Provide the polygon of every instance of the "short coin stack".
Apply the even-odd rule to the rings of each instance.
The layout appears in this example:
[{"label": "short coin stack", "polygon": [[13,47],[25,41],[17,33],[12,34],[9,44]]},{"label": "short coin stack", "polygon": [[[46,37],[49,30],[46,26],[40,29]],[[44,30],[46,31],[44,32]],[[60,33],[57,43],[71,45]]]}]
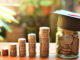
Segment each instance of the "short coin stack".
[{"label": "short coin stack", "polygon": [[18,39],[19,51],[19,56],[22,57],[26,56],[26,39],[24,38],[20,38]]},{"label": "short coin stack", "polygon": [[48,27],[40,27],[39,35],[40,43],[40,56],[43,57],[48,57],[49,51],[49,34],[50,28]]},{"label": "short coin stack", "polygon": [[1,50],[2,57],[3,56],[8,56],[8,48],[5,48]]},{"label": "short coin stack", "polygon": [[14,56],[13,57],[17,56],[17,49],[16,44],[10,44],[9,47],[10,52],[10,56]]},{"label": "short coin stack", "polygon": [[29,46],[29,57],[35,57],[36,53],[36,34],[32,33],[30,34],[28,34],[28,38]]}]

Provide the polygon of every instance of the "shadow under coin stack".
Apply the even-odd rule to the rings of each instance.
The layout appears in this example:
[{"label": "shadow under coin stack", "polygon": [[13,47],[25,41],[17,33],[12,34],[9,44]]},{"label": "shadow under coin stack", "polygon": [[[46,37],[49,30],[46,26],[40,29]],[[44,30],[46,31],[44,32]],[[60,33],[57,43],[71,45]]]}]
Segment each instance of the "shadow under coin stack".
[{"label": "shadow under coin stack", "polygon": [[10,56],[14,57],[17,56],[17,49],[16,44],[10,44],[9,46]]},{"label": "shadow under coin stack", "polygon": [[40,43],[40,56],[43,57],[48,57],[49,51],[49,36],[50,28],[48,27],[40,27],[39,35]]},{"label": "shadow under coin stack", "polygon": [[8,56],[8,48],[5,48],[1,50],[2,57],[3,56]]},{"label": "shadow under coin stack", "polygon": [[35,57],[36,53],[36,34],[32,33],[30,34],[28,34],[28,38],[29,46],[29,57]]},{"label": "shadow under coin stack", "polygon": [[21,57],[25,57],[26,55],[26,39],[24,38],[20,38],[18,39],[19,51],[19,56]]}]

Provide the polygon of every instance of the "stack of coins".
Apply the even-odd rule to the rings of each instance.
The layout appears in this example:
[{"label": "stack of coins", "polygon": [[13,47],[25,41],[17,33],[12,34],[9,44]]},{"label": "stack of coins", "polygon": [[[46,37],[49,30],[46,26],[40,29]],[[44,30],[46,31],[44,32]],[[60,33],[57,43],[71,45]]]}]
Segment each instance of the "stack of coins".
[{"label": "stack of coins", "polygon": [[36,34],[32,33],[30,34],[28,34],[28,38],[29,46],[29,57],[35,57],[36,53]]},{"label": "stack of coins", "polygon": [[25,57],[26,55],[26,39],[24,38],[20,38],[18,39],[19,51],[19,56],[21,57]]},{"label": "stack of coins", "polygon": [[1,50],[2,57],[3,56],[8,56],[8,48],[5,48]]},{"label": "stack of coins", "polygon": [[48,27],[40,27],[39,35],[40,43],[40,56],[43,57],[48,57],[49,51],[49,36],[50,28]]},{"label": "stack of coins", "polygon": [[10,56],[14,57],[17,56],[17,49],[16,44],[10,44],[9,46]]},{"label": "stack of coins", "polygon": [[66,56],[74,56],[78,54],[78,49],[79,51],[78,47],[79,49],[79,42],[78,33],[76,31],[64,30],[62,31],[60,32],[62,32],[62,36],[60,35],[58,35],[58,44],[59,42],[58,49],[58,54],[60,54]]}]

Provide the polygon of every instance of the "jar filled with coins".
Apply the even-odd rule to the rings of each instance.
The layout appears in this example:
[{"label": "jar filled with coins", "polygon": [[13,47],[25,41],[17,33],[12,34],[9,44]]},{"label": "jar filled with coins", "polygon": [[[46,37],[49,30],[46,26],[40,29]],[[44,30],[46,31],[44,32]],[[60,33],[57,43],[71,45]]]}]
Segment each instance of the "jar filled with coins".
[{"label": "jar filled with coins", "polygon": [[78,31],[73,31],[60,28],[58,28],[58,30],[56,34],[56,38],[57,50],[56,48],[57,52],[57,56],[61,57],[62,58],[74,58],[78,57],[79,45]]}]

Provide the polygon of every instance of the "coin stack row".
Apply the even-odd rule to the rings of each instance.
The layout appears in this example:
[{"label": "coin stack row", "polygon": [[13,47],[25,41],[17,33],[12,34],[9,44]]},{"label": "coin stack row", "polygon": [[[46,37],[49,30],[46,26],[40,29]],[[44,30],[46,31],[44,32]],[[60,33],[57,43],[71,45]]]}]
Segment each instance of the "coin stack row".
[{"label": "coin stack row", "polygon": [[35,57],[36,53],[36,34],[32,33],[30,34],[28,34],[28,38],[29,46],[29,56],[31,57]]},{"label": "coin stack row", "polygon": [[58,41],[59,44],[58,47],[59,45],[58,50],[58,54],[66,56],[74,56],[78,54],[78,45],[79,47],[78,43],[79,45],[78,33],[73,31],[66,30],[62,30],[62,35],[59,35],[58,38],[59,43]]},{"label": "coin stack row", "polygon": [[[49,34],[50,28],[48,27],[40,27],[39,35],[40,43],[40,56],[43,57],[48,57],[49,51]],[[36,34],[32,33],[28,34],[29,50],[29,57],[35,57],[36,55]],[[25,57],[26,55],[26,39],[24,38],[19,38],[18,41],[19,55],[21,57]],[[13,44],[13,43],[9,45],[9,50],[10,56],[17,56],[17,48],[16,44]],[[8,54],[8,48],[7,51],[5,54],[3,53],[2,52],[3,56],[5,55]],[[5,52],[7,50],[2,50]],[[7,55],[7,56],[8,56],[9,55]]]},{"label": "coin stack row", "polygon": [[19,56],[22,57],[26,56],[26,39],[24,38],[20,38],[18,39],[19,51]]},{"label": "coin stack row", "polygon": [[16,44],[10,44],[9,46],[10,56],[17,56],[17,50],[16,52],[17,49]]},{"label": "coin stack row", "polygon": [[43,57],[48,57],[49,51],[49,30],[50,32],[49,27],[40,27],[39,35],[40,43],[40,56]]}]

